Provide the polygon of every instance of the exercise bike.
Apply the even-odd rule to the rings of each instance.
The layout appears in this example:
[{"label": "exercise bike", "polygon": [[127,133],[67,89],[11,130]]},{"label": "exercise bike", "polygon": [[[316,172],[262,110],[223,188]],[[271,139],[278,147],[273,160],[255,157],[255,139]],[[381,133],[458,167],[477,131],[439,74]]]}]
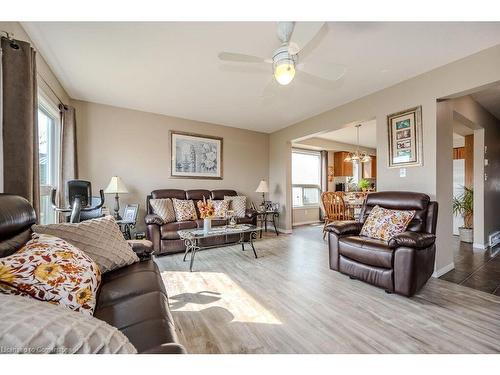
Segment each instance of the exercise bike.
[{"label": "exercise bike", "polygon": [[92,205],[92,190],[90,181],[78,180],[71,180],[67,182],[67,186],[69,206],[67,207],[59,207],[56,203],[56,188],[52,189],[51,194],[51,200],[52,206],[56,212],[71,213],[70,218],[70,223],[79,223],[81,219],[81,214],[100,209],[103,205],[105,200],[103,189],[100,190],[100,195],[95,206]]}]

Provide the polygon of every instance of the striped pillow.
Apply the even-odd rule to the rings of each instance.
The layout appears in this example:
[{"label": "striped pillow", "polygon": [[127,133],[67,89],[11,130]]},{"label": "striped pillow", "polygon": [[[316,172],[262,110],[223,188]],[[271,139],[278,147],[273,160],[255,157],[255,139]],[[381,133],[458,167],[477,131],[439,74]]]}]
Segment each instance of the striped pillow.
[{"label": "striped pillow", "polygon": [[150,199],[150,204],[153,210],[153,212],[161,218],[164,224],[169,223],[176,221],[176,217],[174,207],[171,198],[167,198],[165,199]]}]

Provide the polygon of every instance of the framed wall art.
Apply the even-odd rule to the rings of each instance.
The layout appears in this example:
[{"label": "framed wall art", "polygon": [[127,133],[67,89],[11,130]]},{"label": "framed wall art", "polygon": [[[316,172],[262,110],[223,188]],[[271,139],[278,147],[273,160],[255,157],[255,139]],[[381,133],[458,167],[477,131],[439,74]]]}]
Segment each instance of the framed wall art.
[{"label": "framed wall art", "polygon": [[223,160],[223,138],[210,136],[173,131],[170,131],[170,138],[171,162],[171,177],[180,178],[203,179],[223,179],[223,170],[222,166]]},{"label": "framed wall art", "polygon": [[389,167],[392,168],[398,167],[419,166],[423,165],[422,154],[422,108],[420,106],[392,114],[387,117],[388,121],[389,151]]}]

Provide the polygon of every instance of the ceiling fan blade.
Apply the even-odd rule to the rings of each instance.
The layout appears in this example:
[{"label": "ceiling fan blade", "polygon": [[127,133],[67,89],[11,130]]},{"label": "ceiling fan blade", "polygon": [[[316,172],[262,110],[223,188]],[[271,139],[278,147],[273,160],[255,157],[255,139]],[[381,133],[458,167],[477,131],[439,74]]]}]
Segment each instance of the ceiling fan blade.
[{"label": "ceiling fan blade", "polygon": [[279,85],[273,76],[269,82],[268,82],[264,88],[262,93],[261,96],[263,99],[267,99],[275,97],[278,93]]},{"label": "ceiling fan blade", "polygon": [[342,78],[346,74],[347,70],[345,65],[325,62],[323,61],[310,61],[303,63],[299,63],[297,66],[297,70],[314,76],[321,79],[329,81],[334,82]]},{"label": "ceiling fan blade", "polygon": [[298,53],[307,46],[320,31],[325,24],[324,22],[295,22],[294,28],[289,43],[289,53],[293,55]]},{"label": "ceiling fan blade", "polygon": [[250,63],[266,63],[268,60],[260,57],[249,55],[237,53],[223,52],[218,53],[218,58],[222,61]]},{"label": "ceiling fan blade", "polygon": [[343,83],[342,76],[335,80],[330,80],[308,73],[304,71],[297,71],[295,78],[297,81],[305,83],[312,86],[327,90],[337,89],[337,88],[341,87]]}]

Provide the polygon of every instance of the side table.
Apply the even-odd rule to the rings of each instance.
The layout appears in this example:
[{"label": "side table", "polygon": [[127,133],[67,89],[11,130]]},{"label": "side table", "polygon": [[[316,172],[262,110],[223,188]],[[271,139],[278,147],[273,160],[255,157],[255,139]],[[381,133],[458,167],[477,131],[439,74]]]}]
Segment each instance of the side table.
[{"label": "side table", "polygon": [[115,222],[119,225],[121,232],[122,230],[123,235],[126,240],[131,240],[131,230],[135,228],[135,222],[124,220],[118,220]]},{"label": "side table", "polygon": [[[273,226],[274,226],[274,230],[277,236],[279,235],[277,228],[276,222],[279,217],[279,212],[277,211],[258,211],[257,215],[257,219],[261,222],[261,227],[263,223],[264,225],[264,231],[266,232],[268,231],[267,226],[267,222],[272,222]],[[260,233],[260,238],[262,238],[262,230]]]}]

